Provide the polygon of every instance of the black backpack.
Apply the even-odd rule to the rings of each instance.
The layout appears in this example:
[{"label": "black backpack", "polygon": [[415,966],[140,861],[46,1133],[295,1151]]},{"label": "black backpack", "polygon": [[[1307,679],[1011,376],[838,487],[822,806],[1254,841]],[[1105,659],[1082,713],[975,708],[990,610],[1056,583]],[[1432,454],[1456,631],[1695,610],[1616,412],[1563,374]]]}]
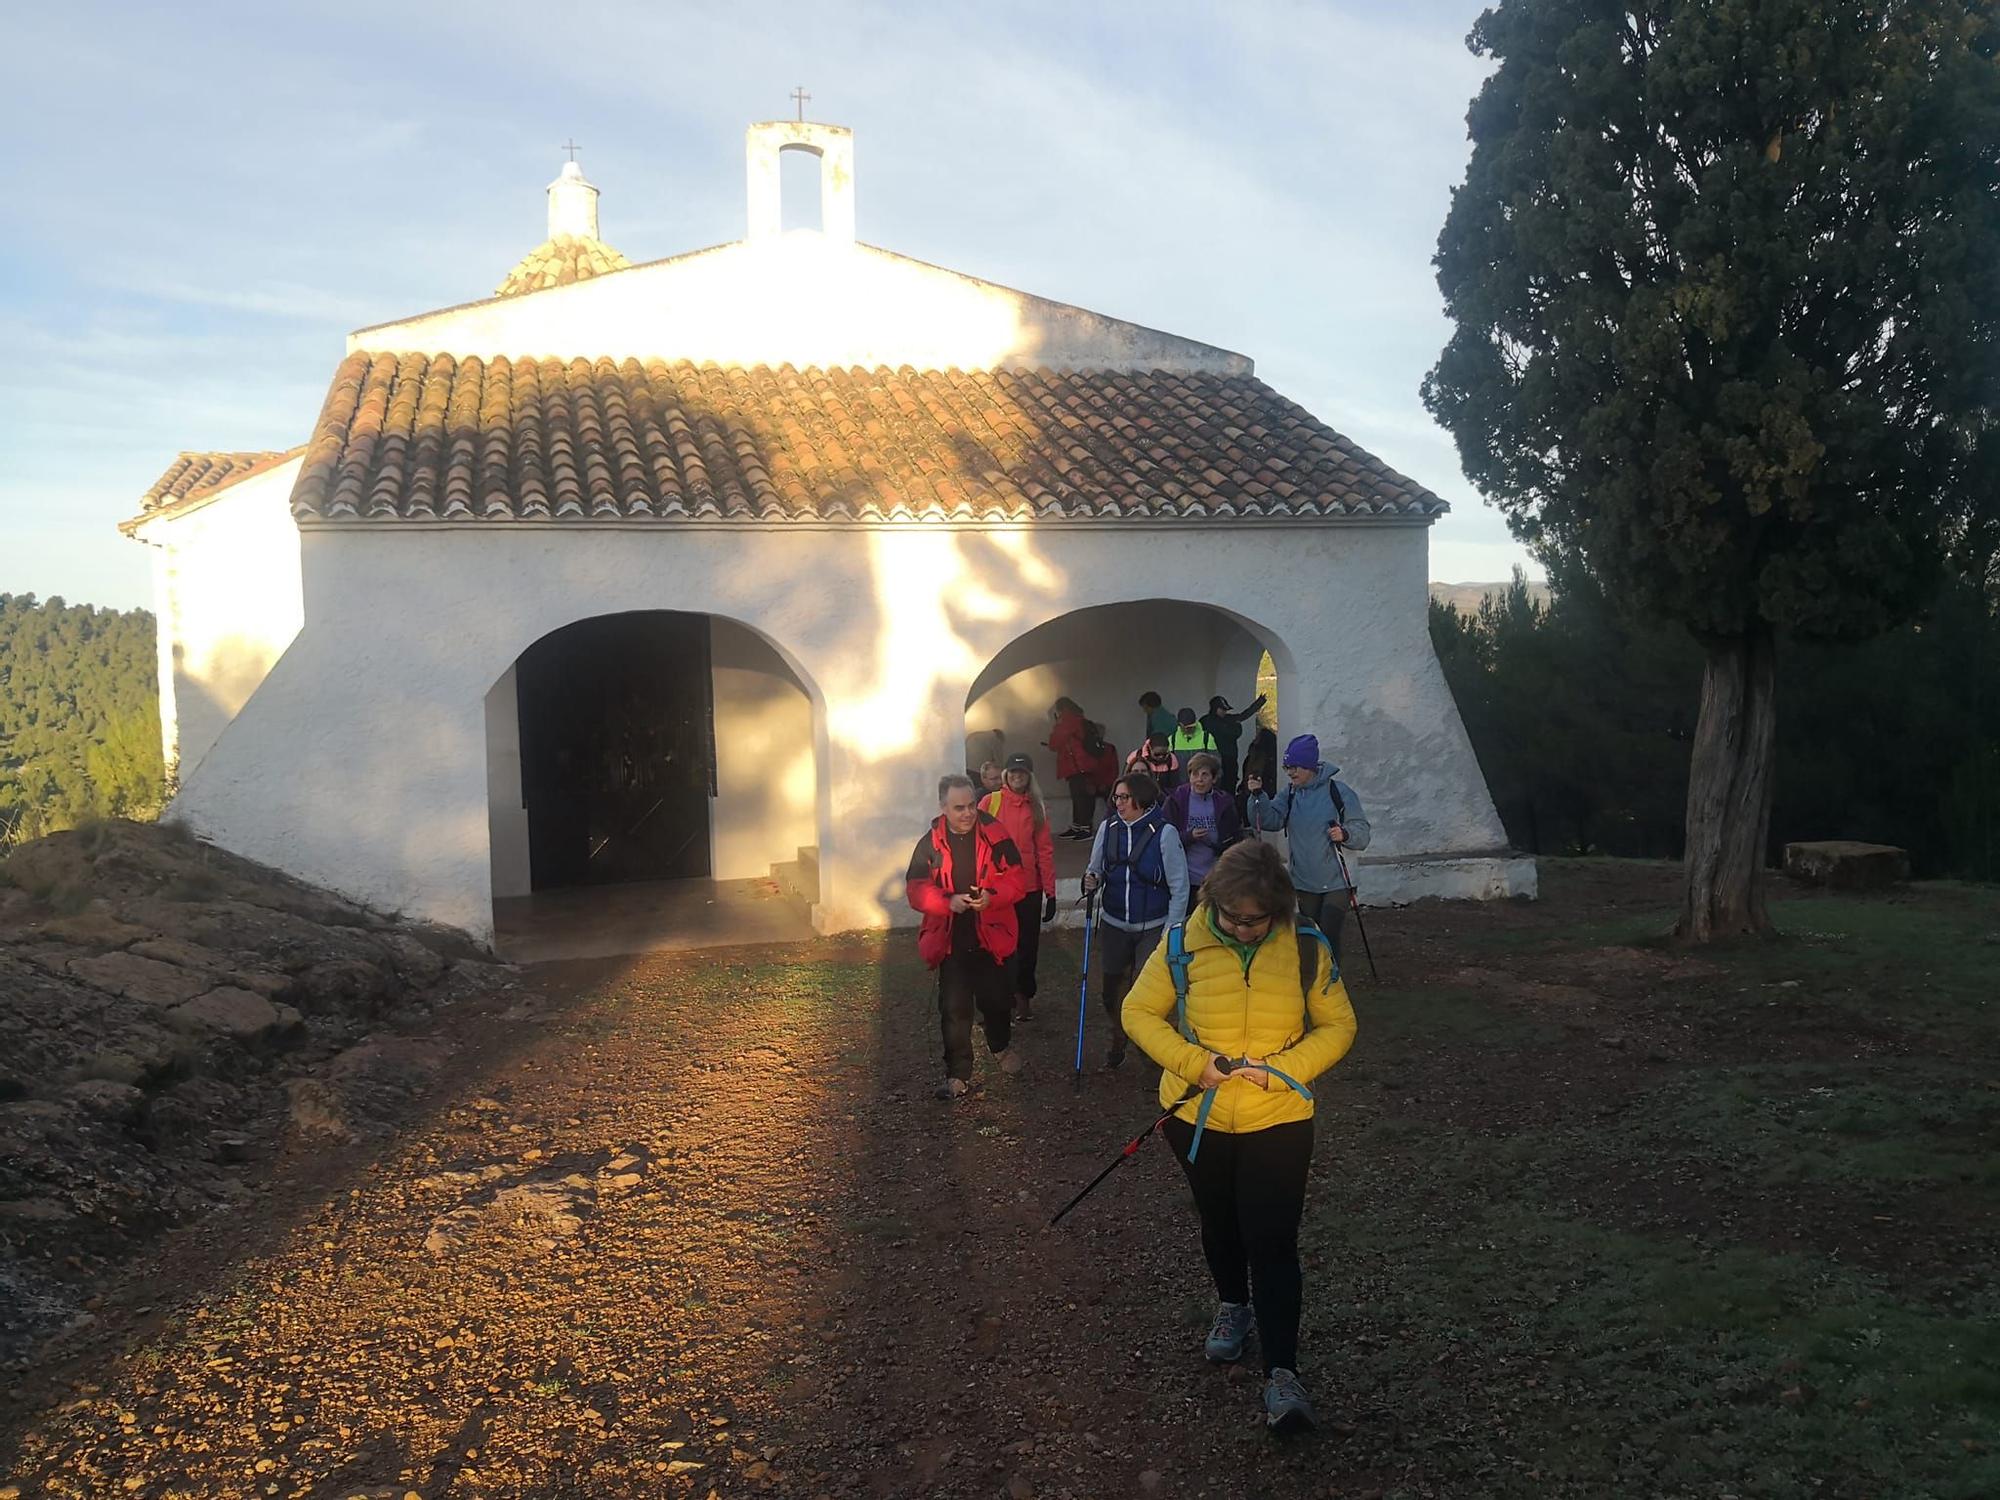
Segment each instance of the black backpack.
[{"label": "black backpack", "polygon": [[1094,759],[1101,758],[1107,747],[1105,736],[1105,726],[1100,723],[1085,719],[1082,738],[1082,747],[1085,753]]}]

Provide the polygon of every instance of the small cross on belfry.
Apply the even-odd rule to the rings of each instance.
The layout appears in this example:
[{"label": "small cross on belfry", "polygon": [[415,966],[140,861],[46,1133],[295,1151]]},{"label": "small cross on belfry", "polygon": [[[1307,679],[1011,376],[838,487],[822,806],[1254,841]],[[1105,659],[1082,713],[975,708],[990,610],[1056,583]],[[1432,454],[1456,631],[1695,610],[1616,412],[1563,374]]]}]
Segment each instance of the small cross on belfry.
[{"label": "small cross on belfry", "polygon": [[572,138],[566,142],[563,148],[568,154],[568,159],[573,162],[576,157],[576,153],[579,148]]},{"label": "small cross on belfry", "polygon": [[805,102],[809,101],[812,97],[802,86],[796,86],[791,95],[797,106],[797,121],[803,124],[803,110]]}]

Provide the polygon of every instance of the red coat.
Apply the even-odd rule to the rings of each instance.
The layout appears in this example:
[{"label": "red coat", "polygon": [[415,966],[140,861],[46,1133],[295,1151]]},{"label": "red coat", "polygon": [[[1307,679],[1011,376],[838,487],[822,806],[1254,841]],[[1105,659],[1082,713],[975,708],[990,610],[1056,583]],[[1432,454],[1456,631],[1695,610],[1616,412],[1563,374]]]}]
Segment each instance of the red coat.
[{"label": "red coat", "polygon": [[[1019,939],[1014,907],[1033,887],[1017,848],[997,819],[981,811],[975,829],[976,886],[992,893],[992,900],[975,916],[979,945],[999,963],[1012,956]],[[935,969],[951,951],[953,916],[949,903],[955,891],[943,815],[938,816],[913,853],[905,885],[910,906],[923,915],[918,941],[919,955]]]},{"label": "red coat", "polygon": [[1066,712],[1055,720],[1047,744],[1056,756],[1058,778],[1066,781],[1071,776],[1093,774],[1092,759],[1084,749],[1085,719],[1080,712]]},{"label": "red coat", "polygon": [[1045,815],[1037,822],[1035,810],[1028,797],[1004,787],[983,799],[979,806],[998,820],[1026,862],[1030,850],[1033,854],[1033,876],[1026,894],[1038,892],[1053,895],[1056,890],[1052,832]]}]

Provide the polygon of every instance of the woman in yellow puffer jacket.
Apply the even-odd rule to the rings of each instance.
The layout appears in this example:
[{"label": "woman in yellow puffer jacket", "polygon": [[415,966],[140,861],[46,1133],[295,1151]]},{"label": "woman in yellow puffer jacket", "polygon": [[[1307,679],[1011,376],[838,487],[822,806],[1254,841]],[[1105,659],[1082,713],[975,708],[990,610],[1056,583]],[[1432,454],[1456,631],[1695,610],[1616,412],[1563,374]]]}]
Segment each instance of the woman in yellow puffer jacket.
[{"label": "woman in yellow puffer jacket", "polygon": [[[1181,1017],[1167,943],[1156,949],[1122,1004],[1125,1033],[1163,1068],[1161,1108],[1186,1100],[1161,1129],[1186,1174],[1201,1220],[1203,1248],[1221,1303],[1204,1348],[1210,1361],[1239,1359],[1254,1323],[1267,1375],[1263,1394],[1268,1427],[1279,1434],[1313,1426],[1313,1411],[1296,1371],[1302,1295],[1297,1236],[1313,1139],[1312,1081],[1346,1055],[1357,1031],[1353,1010],[1329,948],[1316,936],[1295,938],[1297,897],[1283,860],[1270,845],[1250,841],[1226,849],[1203,885],[1200,905],[1185,924],[1186,1011]],[[1310,976],[1301,966],[1317,958]]]}]

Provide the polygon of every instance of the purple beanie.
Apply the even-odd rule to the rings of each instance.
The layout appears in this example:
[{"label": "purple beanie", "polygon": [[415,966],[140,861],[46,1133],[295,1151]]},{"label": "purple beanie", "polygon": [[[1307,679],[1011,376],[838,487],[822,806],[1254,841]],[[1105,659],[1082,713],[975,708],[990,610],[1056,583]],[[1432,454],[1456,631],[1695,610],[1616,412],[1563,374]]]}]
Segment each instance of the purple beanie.
[{"label": "purple beanie", "polygon": [[1320,763],[1320,749],[1316,736],[1308,734],[1296,737],[1287,745],[1282,762],[1283,768],[1316,768]]}]

